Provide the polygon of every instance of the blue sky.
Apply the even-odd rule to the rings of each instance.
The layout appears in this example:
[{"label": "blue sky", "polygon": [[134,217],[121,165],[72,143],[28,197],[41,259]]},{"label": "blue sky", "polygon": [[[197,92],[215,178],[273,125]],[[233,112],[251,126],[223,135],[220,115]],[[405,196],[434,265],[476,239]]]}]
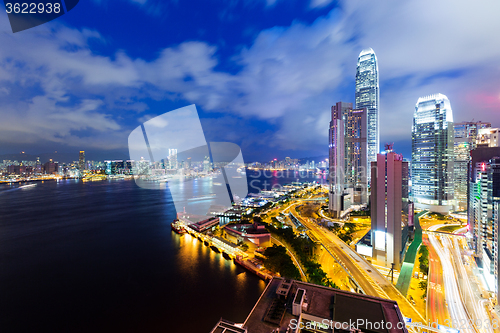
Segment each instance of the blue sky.
[{"label": "blue sky", "polygon": [[500,3],[492,0],[472,5],[466,1],[399,1],[259,0],[156,1],[149,0],[83,0],[69,13],[50,23],[14,34],[10,30],[6,13],[0,15],[0,153],[15,153],[21,151],[34,154],[53,151],[76,152],[83,148],[90,159],[127,157],[127,137],[133,129],[146,120],[174,109],[192,104],[197,106],[208,141],[228,141],[241,145],[245,161],[326,155],[331,105],[340,100],[350,102],[354,101],[354,79],[357,56],[363,48],[372,47],[378,56],[381,91],[381,142],[395,142],[395,150],[409,157],[411,142],[411,121],[416,101],[421,96],[442,92],[450,98],[455,121],[474,120],[489,121],[500,127],[500,45],[498,36]]}]

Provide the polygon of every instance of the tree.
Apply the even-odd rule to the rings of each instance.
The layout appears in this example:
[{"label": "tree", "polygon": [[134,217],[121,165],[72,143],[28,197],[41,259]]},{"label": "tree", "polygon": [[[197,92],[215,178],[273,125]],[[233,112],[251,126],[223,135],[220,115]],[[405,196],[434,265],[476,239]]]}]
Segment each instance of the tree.
[{"label": "tree", "polygon": [[420,247],[419,254],[420,254],[419,259],[419,265],[420,271],[428,275],[429,267],[429,263],[428,256],[429,254],[427,246],[423,245]]},{"label": "tree", "polygon": [[289,255],[288,255],[285,247],[276,245],[271,246],[273,247],[268,247],[264,252],[265,257],[264,262],[265,267],[271,270],[271,271],[278,272],[281,276],[294,279],[300,279],[300,274],[297,268],[293,263]]}]

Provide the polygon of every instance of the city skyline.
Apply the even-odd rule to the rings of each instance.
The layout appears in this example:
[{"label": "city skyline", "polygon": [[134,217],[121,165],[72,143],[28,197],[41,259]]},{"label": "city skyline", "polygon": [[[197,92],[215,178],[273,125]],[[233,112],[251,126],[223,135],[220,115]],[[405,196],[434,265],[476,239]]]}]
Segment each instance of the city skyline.
[{"label": "city skyline", "polygon": [[[476,8],[457,2],[452,9],[439,4],[433,12],[427,14],[428,2],[362,6],[358,3],[321,1],[300,1],[290,4],[280,1],[259,1],[251,4],[242,0],[231,5],[209,3],[196,6],[169,3],[155,8],[150,2],[129,1],[120,5],[120,14],[111,22],[100,18],[111,13],[113,1],[88,2],[55,21],[11,36],[1,35],[0,42],[5,46],[0,52],[0,63],[3,67],[0,89],[0,113],[5,120],[1,126],[0,153],[64,151],[85,150],[90,158],[125,158],[127,136],[134,127],[159,114],[194,103],[199,106],[201,119],[209,141],[229,141],[240,145],[247,161],[326,155],[323,144],[329,140],[324,124],[329,122],[329,107],[338,101],[354,101],[356,61],[360,51],[370,46],[377,53],[380,76],[380,143],[395,142],[395,146],[405,157],[409,157],[411,120],[414,99],[440,90],[453,101],[456,121],[480,120],[491,122],[493,127],[500,126],[499,110],[498,71],[491,60],[500,55],[500,49],[490,41],[499,27],[492,13],[497,12],[498,3],[490,2]],[[435,39],[444,41],[446,45],[437,56],[433,51]],[[472,15],[484,17],[478,24],[466,19]],[[2,30],[9,31],[8,22],[4,19],[0,21]],[[32,57],[32,48],[40,49],[40,57]],[[118,17],[127,17],[127,25],[122,24]],[[445,17],[437,16],[439,11],[450,13]],[[389,11],[396,13],[388,18],[383,14]],[[11,59],[18,65],[9,66]]]}]

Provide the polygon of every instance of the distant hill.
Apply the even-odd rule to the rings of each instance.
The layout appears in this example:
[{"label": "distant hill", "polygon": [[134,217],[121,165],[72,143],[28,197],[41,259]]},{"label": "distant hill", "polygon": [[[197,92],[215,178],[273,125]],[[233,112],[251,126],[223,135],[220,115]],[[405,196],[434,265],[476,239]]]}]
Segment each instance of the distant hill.
[{"label": "distant hill", "polygon": [[62,153],[54,152],[52,153],[44,153],[37,155],[25,154],[21,153],[17,154],[6,154],[0,155],[0,161],[6,160],[29,161],[36,161],[37,157],[40,157],[41,164],[47,162],[51,159],[56,162],[63,163],[69,163],[73,161],[77,161],[79,157],[78,153]]}]

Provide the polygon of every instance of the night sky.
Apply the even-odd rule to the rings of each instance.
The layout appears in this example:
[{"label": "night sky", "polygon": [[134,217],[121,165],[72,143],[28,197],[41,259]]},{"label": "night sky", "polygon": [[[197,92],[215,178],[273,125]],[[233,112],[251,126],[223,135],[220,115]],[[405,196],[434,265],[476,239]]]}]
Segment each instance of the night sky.
[{"label": "night sky", "polygon": [[488,121],[500,127],[500,19],[500,2],[494,0],[482,2],[417,0],[413,1],[249,0],[156,1],[152,0],[82,0],[72,11],[49,23],[13,35],[5,12],[0,13],[0,154],[24,152],[34,154],[52,152],[74,152],[76,161],[79,150],[85,150],[88,159],[127,158],[127,139],[132,130],[149,119],[174,109],[192,104],[197,105],[207,141],[228,141],[241,145],[245,162],[290,156],[294,158],[327,155],[330,106],[339,101],[354,102],[354,84],[357,56],[363,48],[372,47],[379,61],[381,144],[395,142],[394,149],[409,159],[411,144],[411,122],[418,97],[441,92],[450,99],[455,121],[475,120]]}]

